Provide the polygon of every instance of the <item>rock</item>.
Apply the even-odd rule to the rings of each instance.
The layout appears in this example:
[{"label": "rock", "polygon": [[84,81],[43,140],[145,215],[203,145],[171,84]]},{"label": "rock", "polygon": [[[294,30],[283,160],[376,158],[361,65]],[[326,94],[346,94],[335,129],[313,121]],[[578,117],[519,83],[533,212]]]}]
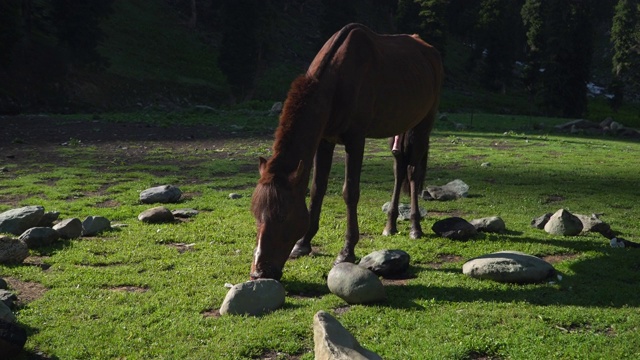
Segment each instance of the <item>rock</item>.
[{"label": "rock", "polygon": [[43,216],[37,225],[37,227],[52,227],[54,223],[59,217],[60,213],[56,211],[52,211],[54,212],[45,212]]},{"label": "rock", "polygon": [[610,127],[610,125],[613,121],[614,120],[610,117],[608,117],[599,123],[600,128],[606,128]]},{"label": "rock", "polygon": [[12,292],[5,289],[0,289],[0,302],[1,302],[11,309],[15,306],[14,302],[18,299],[16,295]]},{"label": "rock", "polygon": [[624,129],[624,126],[621,124],[615,121],[613,121],[609,124],[609,128],[613,131],[616,132],[620,130]]},{"label": "rock", "polygon": [[382,301],[386,299],[386,293],[382,283],[375,273],[368,269],[351,263],[344,262],[335,265],[328,274],[327,283],[330,291],[350,304],[359,304],[377,302]]},{"label": "rock", "polygon": [[531,223],[531,227],[537,228],[542,230],[553,214],[551,213],[547,213],[545,214],[532,220]]},{"label": "rock", "polygon": [[44,215],[44,207],[40,206],[27,206],[25,207],[10,210],[0,213],[0,232],[13,234],[18,236],[31,227],[36,227]]},{"label": "rock", "polygon": [[402,250],[381,250],[370,253],[361,259],[358,265],[373,271],[377,276],[390,277],[404,273],[408,269],[410,260],[409,254]]},{"label": "rock", "polygon": [[170,210],[163,206],[158,206],[160,207],[155,207],[144,211],[138,215],[138,220],[147,223],[165,223],[172,222],[175,220],[174,216]]},{"label": "rock", "polygon": [[491,217],[488,217],[477,219],[470,220],[470,224],[474,226],[478,232],[500,233],[504,233],[506,230],[506,226],[503,220],[500,217],[495,216]]},{"label": "rock", "polygon": [[47,246],[51,244],[60,238],[60,234],[55,230],[49,227],[34,227],[27,230],[22,234],[20,235],[19,239],[25,242],[30,249]]},{"label": "rock", "polygon": [[141,192],[139,197],[141,202],[149,204],[156,203],[173,203],[178,202],[182,194],[181,190],[179,188],[172,185],[164,185],[162,186],[152,187]]},{"label": "rock", "polygon": [[77,218],[69,218],[71,219],[66,219],[54,225],[53,228],[55,230],[59,233],[62,238],[67,239],[72,239],[79,238],[82,234],[83,229],[83,225],[81,221]]},{"label": "rock", "polygon": [[580,214],[573,214],[582,222],[582,232],[596,232],[601,234],[610,239],[613,235],[613,234],[609,225],[594,215],[589,216]]},{"label": "rock", "polygon": [[237,193],[230,193],[228,196],[229,199],[238,199],[242,198],[242,195]]},{"label": "rock", "polygon": [[8,285],[7,283],[4,279],[0,278],[0,289],[7,289]]},{"label": "rock", "polygon": [[179,209],[172,211],[173,216],[177,218],[189,218],[194,217],[200,213],[197,210],[189,208],[185,208],[187,209]]},{"label": "rock", "polygon": [[283,103],[281,102],[275,102],[272,106],[268,114],[270,116],[278,116],[281,112],[283,108]]},{"label": "rock", "polygon": [[21,264],[29,255],[29,250],[27,244],[23,241],[18,239],[14,239],[9,237],[0,237],[0,263],[5,264]]},{"label": "rock", "polygon": [[610,239],[610,243],[611,247],[628,248],[640,248],[640,244],[621,238],[618,237],[614,237]]},{"label": "rock", "polygon": [[27,339],[27,334],[24,329],[16,324],[0,320],[0,354],[6,359],[11,359],[16,357],[23,349]]},{"label": "rock", "polygon": [[319,311],[315,314],[313,323],[314,335],[314,354],[316,360],[375,360],[382,359],[379,355],[362,347],[356,339],[331,315],[323,311]]},{"label": "rock", "polygon": [[578,218],[565,209],[560,209],[550,217],[549,221],[545,224],[544,229],[547,233],[554,235],[572,236],[577,235],[581,232],[583,227],[582,223],[579,218]]},{"label": "rock", "polygon": [[543,281],[556,273],[552,265],[537,257],[516,251],[502,251],[496,253],[484,255],[467,261],[463,266],[463,273],[473,278],[480,279],[488,279],[505,283],[535,283]]},{"label": "rock", "polygon": [[221,315],[239,315],[246,314],[256,316],[278,309],[284,304],[286,294],[284,288],[281,283],[276,280],[270,279],[258,279],[234,285],[228,292],[219,310]]},{"label": "rock", "polygon": [[422,195],[423,199],[428,200],[438,200],[443,201],[452,200],[460,198],[467,197],[468,195],[469,186],[460,179],[456,179],[442,186],[429,186],[423,191]]},{"label": "rock", "polygon": [[435,222],[431,229],[438,235],[447,238],[455,240],[467,240],[476,235],[477,231],[475,227],[464,219],[457,217],[451,217]]},{"label": "rock", "polygon": [[[398,208],[399,215],[398,216],[398,220],[402,221],[405,220],[410,220],[411,206],[408,204],[399,203]],[[382,206],[382,210],[385,214],[389,212],[391,206],[391,202],[387,202]],[[420,213],[423,218],[427,216],[427,210],[421,207],[419,207],[419,209]]]},{"label": "rock", "polygon": [[82,222],[83,230],[82,236],[91,237],[89,236],[94,236],[100,233],[111,229],[110,221],[104,217],[100,216],[89,216]]},{"label": "rock", "polygon": [[491,163],[489,162],[483,162],[482,164],[481,162],[481,167],[490,167],[491,165]]},{"label": "rock", "polygon": [[17,320],[11,309],[11,306],[10,306],[3,301],[0,301],[0,321],[4,321],[10,323],[15,323]]}]

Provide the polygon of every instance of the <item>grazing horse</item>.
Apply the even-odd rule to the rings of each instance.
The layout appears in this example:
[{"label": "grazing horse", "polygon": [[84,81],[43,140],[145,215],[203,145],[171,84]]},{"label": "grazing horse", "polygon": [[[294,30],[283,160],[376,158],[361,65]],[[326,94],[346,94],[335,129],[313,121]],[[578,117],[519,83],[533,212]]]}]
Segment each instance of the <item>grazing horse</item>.
[{"label": "grazing horse", "polygon": [[[397,234],[398,202],[402,183],[407,179],[411,192],[412,239],[422,237],[418,204],[419,190],[424,182],[430,135],[437,110],[444,74],[439,52],[416,35],[380,35],[359,24],[349,24],[331,37],[323,46],[312,62],[307,72],[293,81],[281,114],[270,159],[260,158],[259,167],[260,177],[252,198],[252,210],[257,224],[257,241],[250,275],[251,279],[264,278],[280,279],[287,258],[310,254],[311,240],[318,230],[321,206],[326,191],[335,144],[344,144],[346,169],[343,196],[347,209],[347,226],[344,245],[335,262],[355,262],[354,248],[359,239],[357,209],[360,193],[360,178],[365,138],[383,138],[401,134],[402,150],[395,157],[395,182],[391,207],[383,235]],[[309,210],[306,206],[305,199],[312,168],[313,174]]]}]

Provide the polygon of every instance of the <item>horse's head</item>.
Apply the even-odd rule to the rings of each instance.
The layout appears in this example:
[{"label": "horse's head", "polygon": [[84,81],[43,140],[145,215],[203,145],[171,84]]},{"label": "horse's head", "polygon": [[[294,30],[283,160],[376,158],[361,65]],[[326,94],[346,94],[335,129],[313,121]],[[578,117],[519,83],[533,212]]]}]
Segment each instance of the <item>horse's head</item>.
[{"label": "horse's head", "polygon": [[252,210],[257,224],[257,241],[250,273],[251,279],[268,278],[279,280],[286,261],[297,240],[303,236],[308,227],[309,220],[308,211],[305,203],[306,185],[302,183],[303,164],[300,162],[297,169],[288,174],[279,175],[267,172],[267,160],[260,158],[260,170],[261,178],[254,192],[252,200]]}]

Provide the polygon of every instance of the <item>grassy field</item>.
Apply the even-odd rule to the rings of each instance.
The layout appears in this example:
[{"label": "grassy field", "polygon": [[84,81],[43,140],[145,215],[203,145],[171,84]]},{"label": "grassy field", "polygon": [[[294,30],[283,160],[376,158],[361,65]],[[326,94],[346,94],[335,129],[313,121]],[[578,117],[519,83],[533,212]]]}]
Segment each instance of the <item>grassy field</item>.
[{"label": "grassy field", "polygon": [[[104,121],[147,133],[175,132],[176,123],[200,127],[195,139],[156,140],[142,136],[142,140],[116,139],[104,142],[75,136],[67,145],[34,143],[20,138],[9,146],[25,156],[6,160],[7,172],[0,172],[0,211],[23,205],[43,205],[47,211],[58,210],[63,218],[101,215],[126,226],[97,237],[58,242],[50,247],[34,250],[24,266],[0,266],[0,276],[21,287],[42,287],[40,295],[17,310],[18,321],[30,332],[24,357],[64,359],[313,359],[312,316],[321,309],[333,314],[364,346],[388,359],[628,359],[640,357],[639,249],[610,248],[608,240],[597,234],[568,237],[552,236],[530,227],[531,219],[562,208],[581,214],[602,213],[602,219],[627,240],[640,242],[638,159],[640,143],[612,137],[552,134],[550,127],[566,120],[480,114],[449,114],[447,122],[439,122],[433,135],[427,185],[440,185],[457,178],[470,185],[470,197],[450,202],[420,202],[430,213],[423,221],[426,238],[411,241],[408,222],[399,224],[399,236],[382,237],[385,216],[380,207],[389,200],[392,183],[392,159],[385,140],[368,140],[359,210],[361,238],[355,253],[360,257],[378,249],[403,249],[411,255],[410,279],[386,282],[388,301],[380,305],[349,305],[328,291],[325,278],[343,242],[346,213],[341,194],[343,176],[342,149],[338,148],[321,220],[321,228],[314,242],[318,254],[287,263],[282,281],[288,294],[283,308],[261,317],[220,316],[216,313],[227,291],[225,284],[247,281],[255,239],[254,221],[248,208],[257,177],[257,156],[268,156],[275,119],[253,110],[214,111],[209,113],[161,114],[110,114],[97,120],[91,116],[68,116],[61,121],[85,124],[95,133],[105,132]],[[499,250],[517,250],[548,259],[563,278],[537,285],[513,285],[474,280],[462,274],[461,267],[470,258]],[[166,206],[172,209],[195,208],[201,213],[191,220],[174,224],[148,225],[138,222],[137,215],[149,207],[138,202],[139,191],[161,184],[173,184],[183,189],[183,202]],[[435,220],[458,215],[468,220],[489,216],[502,216],[509,231],[505,234],[482,234],[467,243],[438,238],[430,229]],[[227,197],[232,191],[244,196],[236,201]],[[215,129],[216,137],[205,137],[208,128]],[[454,123],[466,124],[466,130],[456,130]]]}]

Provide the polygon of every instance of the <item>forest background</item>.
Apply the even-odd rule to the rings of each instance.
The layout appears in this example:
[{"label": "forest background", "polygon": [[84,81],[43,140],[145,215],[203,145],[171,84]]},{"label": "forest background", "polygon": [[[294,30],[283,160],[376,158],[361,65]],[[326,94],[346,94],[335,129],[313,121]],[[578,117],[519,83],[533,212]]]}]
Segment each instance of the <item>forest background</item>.
[{"label": "forest background", "polygon": [[268,106],[264,102],[282,101],[293,78],[304,71],[322,44],[336,31],[349,22],[360,22],[380,33],[417,33],[440,50],[444,57],[447,75],[441,111],[509,113],[554,116],[600,118],[613,114],[639,124],[640,64],[640,5],[638,0],[306,0],[89,0],[80,2],[71,0],[5,0],[0,3],[0,114],[44,112],[60,113],[150,110],[170,111],[198,106]]}]

